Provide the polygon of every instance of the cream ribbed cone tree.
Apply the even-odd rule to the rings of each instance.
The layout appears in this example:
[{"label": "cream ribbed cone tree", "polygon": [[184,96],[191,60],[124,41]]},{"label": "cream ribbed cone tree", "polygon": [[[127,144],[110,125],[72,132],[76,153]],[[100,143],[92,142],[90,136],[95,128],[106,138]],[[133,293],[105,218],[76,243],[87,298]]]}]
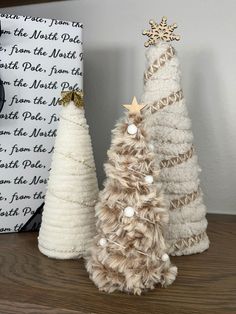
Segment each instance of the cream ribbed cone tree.
[{"label": "cream ribbed cone tree", "polygon": [[148,145],[149,140],[145,128],[145,122],[139,113],[138,106],[134,98],[132,105],[125,105],[130,111],[126,118],[119,122],[113,132],[112,146],[108,152],[108,161],[105,167],[107,178],[104,189],[100,194],[100,198],[96,208],[98,218],[97,223],[97,234],[92,252],[87,263],[87,269],[91,278],[101,291],[112,292],[116,290],[140,295],[145,290],[152,289],[158,284],[166,286],[170,284],[176,279],[177,268],[171,264],[169,257],[166,253],[166,247],[163,232],[168,221],[168,210],[163,200],[162,193],[156,183],[160,179],[155,167],[155,157]]},{"label": "cream ribbed cone tree", "polygon": [[166,199],[169,201],[170,215],[170,220],[167,238],[169,246],[169,253],[173,255],[185,255],[202,252],[209,247],[209,241],[206,233],[207,221],[205,217],[206,213],[206,208],[203,202],[202,192],[199,185],[199,173],[200,169],[198,165],[196,152],[193,146],[193,135],[191,129],[191,124],[181,86],[181,73],[179,67],[179,62],[174,49],[170,43],[164,42],[180,38],[172,33],[176,27],[175,23],[171,28],[166,23],[166,18],[163,18],[161,23],[157,24],[150,21],[152,28],[150,31],[145,31],[144,34],[149,36],[149,40],[145,43],[145,47],[151,45],[146,52],[147,66],[144,76],[144,92],[142,100],[146,105],[146,116],[148,129],[151,134],[156,156],[157,163],[160,165],[160,179],[163,185]]},{"label": "cream ribbed cone tree", "polygon": [[97,199],[98,189],[94,160],[89,132],[83,108],[75,106],[74,101],[62,107],[53,154],[51,168],[46,195],[41,227],[39,232],[38,245],[41,252],[49,257],[61,259],[76,258],[86,256],[90,247],[95,231],[95,214],[94,207]]}]

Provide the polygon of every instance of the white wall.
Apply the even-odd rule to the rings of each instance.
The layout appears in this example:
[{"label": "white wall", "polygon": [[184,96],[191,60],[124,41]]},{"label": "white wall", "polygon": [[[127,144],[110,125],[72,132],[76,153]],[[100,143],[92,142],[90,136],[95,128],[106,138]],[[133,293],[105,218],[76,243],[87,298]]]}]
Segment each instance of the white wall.
[{"label": "white wall", "polygon": [[181,35],[181,41],[173,45],[177,48],[181,63],[183,78],[183,87],[192,119],[196,145],[200,164],[203,170],[201,176],[205,199],[209,212],[236,213],[236,91],[236,65],[236,42],[235,38],[236,22],[236,0],[221,1],[209,0],[180,0],[176,1],[166,0],[81,0],[79,1],[65,1],[54,3],[11,8],[2,10],[2,12],[79,21],[84,22],[85,78],[85,89],[87,100],[87,115],[93,141],[98,172],[100,183],[104,177],[102,166],[110,143],[110,131],[122,111],[120,104],[129,102],[133,95],[140,97],[142,93],[142,80],[145,61],[143,44],[145,40],[141,34],[142,30],[148,27],[148,22],[150,18],[159,20],[163,15],[168,15],[170,23],[177,22],[179,26],[176,33]]}]

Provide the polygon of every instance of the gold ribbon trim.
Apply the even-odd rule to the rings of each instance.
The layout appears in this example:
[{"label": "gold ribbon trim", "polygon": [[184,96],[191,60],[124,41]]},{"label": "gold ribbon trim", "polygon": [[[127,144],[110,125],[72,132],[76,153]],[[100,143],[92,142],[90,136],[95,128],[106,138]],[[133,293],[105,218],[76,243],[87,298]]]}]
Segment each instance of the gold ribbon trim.
[{"label": "gold ribbon trim", "polygon": [[186,161],[191,158],[192,158],[194,151],[193,145],[188,151],[182,154],[180,154],[169,159],[162,160],[160,163],[160,168],[167,168],[174,167],[174,166],[182,163]]},{"label": "gold ribbon trim", "polygon": [[192,236],[193,237],[185,238],[181,239],[177,241],[177,242],[172,245],[171,250],[171,251],[175,251],[175,248],[179,250],[182,250],[186,248],[191,247],[197,244],[203,240],[207,237],[206,231],[205,231],[200,234]]},{"label": "gold ribbon trim", "polygon": [[61,92],[61,98],[59,102],[60,105],[66,106],[72,101],[73,101],[76,107],[80,108],[84,107],[84,99],[83,92],[81,91],[77,91],[71,90],[73,91],[65,91]]},{"label": "gold ribbon trim", "polygon": [[169,46],[167,50],[157,59],[154,61],[152,65],[150,65],[144,74],[144,83],[146,84],[148,80],[152,78],[152,77],[159,69],[165,65],[167,61],[171,60],[175,54],[175,51],[173,47],[171,46]]},{"label": "gold ribbon trim", "polygon": [[187,194],[179,199],[174,199],[170,201],[170,210],[173,210],[187,205],[195,200],[200,194],[200,188],[198,188],[198,190],[191,193]]},{"label": "gold ribbon trim", "polygon": [[153,104],[147,104],[147,105],[144,110],[147,111],[149,110],[152,114],[159,110],[171,105],[173,105],[178,102],[182,100],[184,98],[182,89],[181,91],[180,89],[179,91],[171,93],[170,95],[159,100],[154,102]]}]

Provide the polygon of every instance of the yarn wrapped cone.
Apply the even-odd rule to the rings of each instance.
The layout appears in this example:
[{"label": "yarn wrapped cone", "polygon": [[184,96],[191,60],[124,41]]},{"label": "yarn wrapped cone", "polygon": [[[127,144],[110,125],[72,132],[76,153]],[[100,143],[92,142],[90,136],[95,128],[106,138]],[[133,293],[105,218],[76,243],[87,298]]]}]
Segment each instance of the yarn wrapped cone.
[{"label": "yarn wrapped cone", "polygon": [[157,284],[168,286],[174,281],[177,273],[177,268],[171,264],[169,257],[166,253],[166,247],[163,233],[168,220],[168,212],[159,187],[154,182],[158,181],[159,175],[155,168],[155,156],[148,146],[148,137],[144,127],[142,116],[132,114],[117,124],[113,132],[112,144],[108,154],[108,161],[105,167],[107,178],[104,189],[100,194],[99,201],[96,207],[97,219],[97,234],[91,254],[87,262],[87,268],[91,279],[100,290],[110,293],[116,290],[139,295],[144,291],[155,288]]},{"label": "yarn wrapped cone", "polygon": [[95,231],[95,212],[94,207],[97,200],[98,192],[98,188],[91,142],[87,123],[85,117],[83,108],[76,107],[72,101],[67,106],[62,107],[58,127],[47,190],[46,194],[41,226],[38,241],[38,247],[41,252],[49,257],[61,259],[77,258],[87,256]]},{"label": "yarn wrapped cone", "polygon": [[149,47],[146,54],[147,62],[147,66],[144,76],[144,93],[142,99],[147,106],[145,111],[148,129],[151,135],[156,155],[157,162],[160,166],[160,180],[162,183],[166,198],[169,202],[170,214],[170,219],[167,238],[170,255],[185,255],[203,252],[209,247],[209,241],[206,231],[207,227],[206,212],[206,208],[203,202],[203,195],[199,183],[199,173],[200,169],[198,165],[197,156],[193,144],[193,135],[191,129],[191,124],[181,86],[181,74],[179,68],[179,62],[174,49],[170,43],[159,41],[156,45]]}]

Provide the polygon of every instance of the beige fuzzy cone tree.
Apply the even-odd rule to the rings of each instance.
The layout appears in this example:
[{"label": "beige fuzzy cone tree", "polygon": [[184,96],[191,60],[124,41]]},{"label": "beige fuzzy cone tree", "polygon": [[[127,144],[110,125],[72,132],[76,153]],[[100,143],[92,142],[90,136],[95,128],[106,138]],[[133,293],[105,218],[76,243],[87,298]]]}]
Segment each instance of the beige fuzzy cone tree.
[{"label": "beige fuzzy cone tree", "polygon": [[117,290],[140,295],[142,291],[154,288],[158,284],[165,286],[170,285],[176,278],[177,268],[170,263],[169,257],[166,253],[166,247],[163,234],[163,230],[168,221],[168,210],[165,206],[160,188],[154,183],[158,181],[159,175],[155,167],[154,155],[148,147],[148,134],[146,133],[143,119],[139,112],[143,106],[137,104],[135,97],[131,105],[125,105],[129,110],[129,114],[126,118],[119,122],[113,132],[112,146],[108,152],[108,161],[105,167],[107,178],[104,189],[100,194],[100,198],[96,207],[97,219],[97,235],[95,239],[95,243],[87,263],[87,269],[91,278],[100,290],[110,292]]},{"label": "beige fuzzy cone tree", "polygon": [[[98,194],[98,188],[93,155],[91,141],[82,103],[82,99],[79,92],[72,92],[66,94],[62,102],[64,105],[61,110],[51,167],[41,225],[38,241],[39,250],[44,254],[50,257],[61,259],[76,258],[86,256],[92,242],[95,232],[95,209],[94,209]],[[74,101],[69,100],[74,97]]]},{"label": "beige fuzzy cone tree", "polygon": [[145,44],[146,47],[151,46],[147,51],[146,55],[147,61],[147,68],[144,74],[144,90],[143,101],[146,105],[146,116],[149,131],[151,134],[157,161],[160,166],[160,180],[162,181],[165,195],[169,202],[170,214],[170,222],[167,236],[169,248],[169,253],[173,255],[185,255],[202,252],[209,247],[209,241],[206,233],[207,221],[205,217],[206,213],[206,208],[203,202],[202,192],[199,185],[199,173],[200,169],[198,165],[196,153],[193,144],[193,135],[191,129],[191,124],[181,86],[181,75],[179,67],[179,62],[174,49],[168,41],[175,40],[179,40],[179,36],[173,34],[176,24],[168,26],[164,17],[160,24],[150,21],[151,26],[151,30],[142,32],[150,38]]}]

